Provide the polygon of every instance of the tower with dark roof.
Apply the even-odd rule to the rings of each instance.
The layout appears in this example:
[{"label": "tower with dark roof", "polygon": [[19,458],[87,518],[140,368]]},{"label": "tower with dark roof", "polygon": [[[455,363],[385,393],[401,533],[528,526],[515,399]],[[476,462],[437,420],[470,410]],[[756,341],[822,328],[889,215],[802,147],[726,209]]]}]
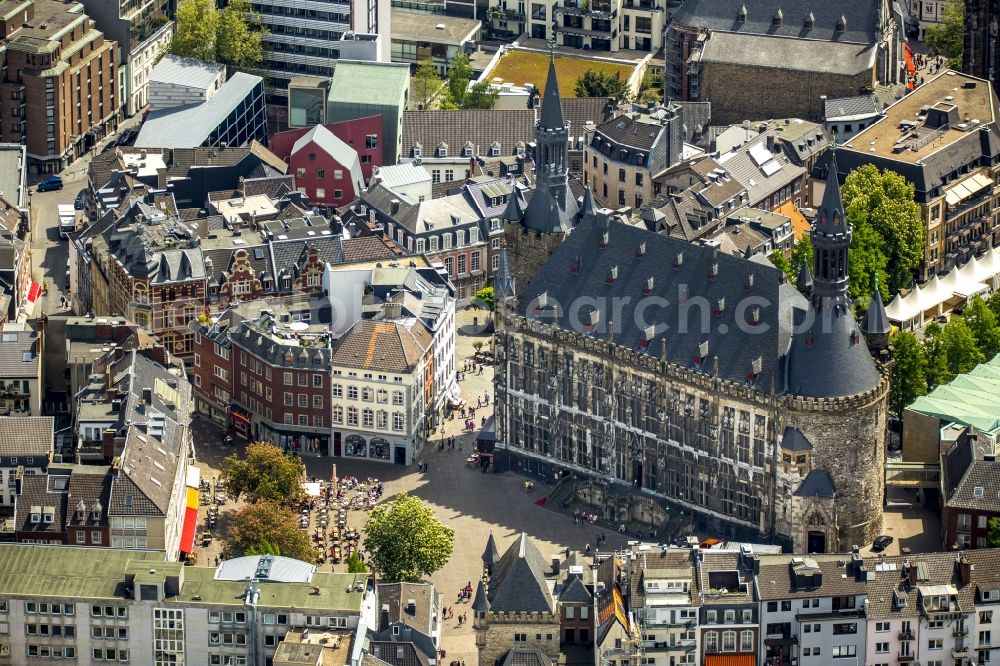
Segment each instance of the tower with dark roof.
[{"label": "tower with dark roof", "polygon": [[862,319],[861,328],[870,352],[877,356],[884,350],[888,350],[891,325],[888,319],[879,288],[877,274],[874,279],[873,292],[868,306]]},{"label": "tower with dark roof", "polygon": [[563,114],[555,63],[553,54],[550,61],[540,112],[535,124],[534,175],[534,188],[527,205],[519,217],[520,201],[510,203],[503,215],[506,226],[505,242],[510,252],[511,273],[520,285],[526,285],[534,276],[556,247],[560,245],[573,228],[579,215],[579,206],[569,187],[568,155],[570,139],[570,125]]}]

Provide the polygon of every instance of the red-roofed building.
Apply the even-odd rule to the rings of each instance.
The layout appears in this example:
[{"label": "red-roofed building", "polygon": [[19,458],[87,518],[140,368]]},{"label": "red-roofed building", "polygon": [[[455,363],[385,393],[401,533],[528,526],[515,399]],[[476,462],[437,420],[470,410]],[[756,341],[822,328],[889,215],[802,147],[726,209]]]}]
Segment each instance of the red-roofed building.
[{"label": "red-roofed building", "polygon": [[[358,119],[324,124],[323,126],[338,138],[356,151],[359,157],[363,177],[366,182],[371,178],[374,166],[383,166],[382,155],[382,117],[377,115]],[[285,161],[289,162],[294,144],[303,136],[314,128],[307,127],[280,132],[271,136],[269,140],[269,149]],[[295,173],[293,168],[290,173]]]}]

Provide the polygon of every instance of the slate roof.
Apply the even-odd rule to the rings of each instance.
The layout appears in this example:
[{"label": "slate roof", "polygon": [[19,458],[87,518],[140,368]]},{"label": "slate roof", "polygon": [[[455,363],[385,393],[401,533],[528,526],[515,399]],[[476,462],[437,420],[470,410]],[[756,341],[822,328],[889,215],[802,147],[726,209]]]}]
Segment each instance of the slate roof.
[{"label": "slate roof", "polygon": [[419,651],[413,643],[392,641],[372,641],[370,644],[373,655],[377,658],[393,666],[429,666],[429,659]]},{"label": "slate roof", "polygon": [[[876,32],[879,27],[880,0],[844,0],[834,3],[813,0],[797,3],[783,3],[779,0],[763,0],[752,2],[745,0],[685,0],[671,15],[671,22],[686,26],[706,28],[712,31],[726,31],[814,40],[868,44],[876,44]],[[773,24],[774,15],[780,10],[784,11],[781,25],[776,28]],[[811,12],[814,19],[813,27],[809,29],[804,28],[804,20]],[[846,20],[846,30],[842,32],[835,30],[842,15]],[[742,6],[747,8],[746,21],[736,21]]]},{"label": "slate roof", "polygon": [[544,103],[539,120],[541,127],[552,129],[564,128],[566,124],[563,116],[558,84],[558,80],[554,63],[554,51],[550,55],[550,60],[547,78],[543,96]]},{"label": "slate roof", "polygon": [[891,328],[878,286],[877,274],[876,273],[872,297],[863,318],[861,328],[862,332],[868,334],[885,334],[890,332]]},{"label": "slate roof", "polygon": [[[869,621],[901,618],[920,617],[921,611],[918,602],[918,585],[953,585],[957,588],[959,606],[965,612],[972,612],[975,593],[975,584],[963,585],[956,572],[956,553],[940,552],[888,557],[866,558],[864,566],[871,577],[867,584],[867,616]],[[927,572],[927,580],[918,580],[917,585],[913,585],[903,571],[904,562]],[[962,554],[974,561],[980,557],[976,554],[989,552],[972,550]],[[977,566],[974,577],[980,572]],[[899,599],[902,603],[897,604],[894,599]]]},{"label": "slate roof", "polygon": [[[840,561],[820,561],[816,562],[822,575],[822,582],[819,587],[804,589],[796,589],[789,564],[761,564],[759,573],[756,577],[756,586],[760,600],[765,601],[770,600],[854,596],[864,595],[866,591],[866,583],[862,580],[858,580],[854,574],[849,572],[842,562],[850,558],[841,558]],[[863,607],[859,601],[858,608]]]},{"label": "slate roof", "polygon": [[502,556],[497,564],[491,577],[488,595],[492,611],[497,612],[551,612],[555,610],[555,604],[546,577],[548,567],[542,555],[526,534],[522,532]]},{"label": "slate roof", "polygon": [[334,366],[349,367],[393,373],[409,373],[415,369],[426,351],[432,345],[432,337],[423,325],[414,321],[376,321],[363,319],[358,322],[339,339],[334,344],[331,362]]},{"label": "slate roof", "polygon": [[786,426],[782,436],[781,444],[781,448],[785,450],[796,451],[808,451],[813,449],[812,445],[805,436],[799,429],[792,426]]},{"label": "slate roof", "polygon": [[47,458],[52,453],[54,444],[54,418],[46,416],[16,417],[5,416],[0,418],[0,457],[26,456]]},{"label": "slate roof", "polygon": [[500,666],[552,666],[554,662],[539,649],[520,648],[516,648],[507,652],[500,663]]},{"label": "slate roof", "polygon": [[824,117],[826,121],[868,117],[878,114],[880,110],[874,96],[869,94],[851,97],[830,99],[824,101]]},{"label": "slate roof", "polygon": [[492,532],[491,532],[488,537],[487,543],[481,558],[486,566],[490,566],[499,561],[500,557]]},{"label": "slate roof", "polygon": [[741,64],[751,66],[825,74],[853,76],[870,69],[875,65],[877,49],[874,45],[867,48],[860,48],[855,43],[837,43],[789,38],[776,38],[770,35],[742,34],[718,31],[712,33],[705,43],[701,57],[703,63]]},{"label": "slate roof", "polygon": [[942,465],[941,474],[945,481],[945,504],[947,508],[981,512],[1000,513],[1000,464],[993,459],[987,460],[986,455],[992,454],[988,438],[981,439],[967,431],[942,455]]},{"label": "slate roof", "polygon": [[[435,591],[434,586],[428,583],[383,583],[378,586],[378,598],[381,609],[388,605],[389,624],[402,623],[428,635],[433,632],[433,612],[435,604]],[[414,609],[412,613],[407,609],[409,600],[415,600]]]},{"label": "slate roof", "polygon": [[0,335],[0,379],[14,379],[37,378],[39,374],[38,334],[34,331],[29,329],[20,331],[5,330]]},{"label": "slate roof", "polygon": [[486,612],[490,610],[490,605],[484,584],[481,579],[477,584],[477,590],[471,607],[474,612]]},{"label": "slate roof", "polygon": [[812,469],[794,492],[795,496],[833,498],[836,494],[835,486],[831,476],[827,470],[823,469]]},{"label": "slate roof", "polygon": [[[781,271],[763,262],[755,262],[628,225],[612,222],[608,228],[608,244],[600,248],[604,227],[601,221],[583,221],[555,252],[520,297],[520,308],[532,308],[542,293],[566,310],[579,295],[612,298],[623,294],[632,297],[623,307],[613,338],[616,344],[659,358],[664,323],[671,326],[667,342],[667,359],[684,367],[700,367],[702,372],[710,373],[717,357],[719,376],[746,384],[758,358],[760,367],[752,382],[756,387],[769,387],[772,377],[779,392],[782,387],[782,360],[792,334],[792,307],[805,308],[806,300],[785,281]],[[726,299],[721,313],[710,318],[708,330],[701,330],[700,322],[688,326],[687,332],[680,330],[679,290],[686,284],[689,297],[704,297],[714,310],[720,298]],[[633,325],[634,309],[650,277],[655,280],[651,295],[664,297],[670,304],[645,308],[645,320],[660,324],[654,333],[655,343],[643,345],[644,331]],[[737,305],[749,294],[763,300],[758,321],[768,326],[754,326],[736,320]],[[558,326],[583,333],[583,311],[576,316],[579,321],[570,321],[568,312],[559,309]],[[607,313],[601,313],[595,335],[606,340]],[[642,242],[646,243],[645,258],[635,258]],[[618,277],[609,285],[609,276],[614,266],[618,266]],[[579,256],[581,266],[575,275],[571,270]],[[547,323],[552,319],[551,311],[540,313]],[[717,263],[719,273],[711,280],[712,266]],[[739,312],[744,318],[753,315],[749,308]],[[703,357],[700,366],[694,362],[695,357]],[[747,292],[751,274],[754,282]],[[682,261],[676,269],[678,255]]]},{"label": "slate roof", "polygon": [[560,603],[584,603],[588,604],[592,602],[593,597],[580,577],[574,575],[564,587],[560,591],[558,597]]}]

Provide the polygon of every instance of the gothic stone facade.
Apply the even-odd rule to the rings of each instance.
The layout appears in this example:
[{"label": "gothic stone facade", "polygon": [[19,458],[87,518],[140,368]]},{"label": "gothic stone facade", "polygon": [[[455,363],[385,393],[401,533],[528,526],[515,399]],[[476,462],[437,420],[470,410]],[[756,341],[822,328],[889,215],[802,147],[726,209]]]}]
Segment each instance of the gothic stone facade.
[{"label": "gothic stone facade", "polygon": [[[841,551],[869,541],[881,532],[887,379],[868,393],[847,398],[817,399],[775,395],[630,350],[597,338],[562,330],[516,315],[509,315],[497,335],[498,438],[518,453],[581,472],[601,475],[639,486],[696,515],[701,529],[784,542],[796,552],[808,552],[809,537],[821,534],[825,551]],[[834,502],[826,497],[804,497],[793,494],[812,467],[829,470],[838,492]],[[813,446],[805,466],[782,465],[783,456],[797,454],[781,449],[782,434],[786,426],[798,427]]]}]

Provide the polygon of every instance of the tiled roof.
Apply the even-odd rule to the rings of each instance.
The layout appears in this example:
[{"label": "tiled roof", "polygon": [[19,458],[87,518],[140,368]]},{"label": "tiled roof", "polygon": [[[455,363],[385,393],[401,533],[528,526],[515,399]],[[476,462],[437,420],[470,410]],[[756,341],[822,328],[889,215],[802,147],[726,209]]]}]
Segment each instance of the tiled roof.
[{"label": "tiled roof", "polygon": [[[420,144],[423,158],[435,158],[435,150],[441,142],[447,144],[449,158],[459,155],[468,141],[474,146],[473,152],[485,155],[493,142],[499,142],[501,155],[514,155],[518,142],[526,144],[534,140],[536,113],[534,109],[500,110],[404,111],[402,126],[402,151],[404,156],[411,157],[414,144]],[[584,124],[589,121],[598,124],[604,121],[610,113],[609,98],[566,98],[561,100],[563,117],[570,123],[571,135],[582,136]]]},{"label": "tiled roof", "polygon": [[[49,492],[49,482],[48,475],[25,475],[21,482],[21,492],[17,497],[15,509],[15,521],[16,529],[21,532],[43,535],[47,534],[54,535],[62,534],[64,530],[64,517],[66,513],[66,493],[61,491]],[[51,508],[52,522],[31,523],[31,514],[33,510],[45,512]]]},{"label": "tiled roof", "polygon": [[816,563],[822,575],[822,582],[819,587],[804,589],[796,589],[789,564],[762,564],[756,578],[756,582],[759,598],[765,600],[864,595],[866,591],[866,583],[862,580],[858,580],[854,574],[848,571],[842,562],[850,559],[841,557],[841,561],[820,561]]},{"label": "tiled roof", "polygon": [[993,458],[988,439],[966,431],[957,440],[942,456],[941,465],[941,472],[945,487],[945,506],[951,509],[1000,513],[1000,464]]},{"label": "tiled roof", "polygon": [[824,102],[824,118],[828,121],[843,118],[849,119],[856,116],[870,116],[878,113],[879,109],[873,94],[842,98],[829,99]]},{"label": "tiled roof", "polygon": [[314,143],[338,164],[348,170],[353,188],[356,194],[364,188],[364,183],[359,156],[356,151],[323,125],[317,125],[296,141],[292,148],[292,156]]},{"label": "tiled roof", "polygon": [[431,347],[432,339],[430,334],[421,323],[397,321],[376,321],[361,319],[335,343],[331,361],[334,366],[350,367],[397,373],[409,373],[415,369],[426,350]]},{"label": "tiled roof", "polygon": [[39,374],[38,336],[35,331],[28,329],[20,331],[12,331],[6,330],[0,333],[0,378],[7,379],[14,379],[37,378]]},{"label": "tiled roof", "polygon": [[54,440],[54,418],[46,416],[22,417],[15,417],[5,416],[0,418],[0,456],[23,456],[48,457],[53,450]]},{"label": "tiled roof", "polygon": [[393,666],[429,666],[429,660],[413,643],[390,641],[371,641],[371,648],[373,655],[377,658]]},{"label": "tiled roof", "polygon": [[556,608],[546,577],[548,568],[539,550],[525,533],[521,533],[502,556],[495,566],[490,581],[488,595],[492,611],[497,612],[551,612]]}]

